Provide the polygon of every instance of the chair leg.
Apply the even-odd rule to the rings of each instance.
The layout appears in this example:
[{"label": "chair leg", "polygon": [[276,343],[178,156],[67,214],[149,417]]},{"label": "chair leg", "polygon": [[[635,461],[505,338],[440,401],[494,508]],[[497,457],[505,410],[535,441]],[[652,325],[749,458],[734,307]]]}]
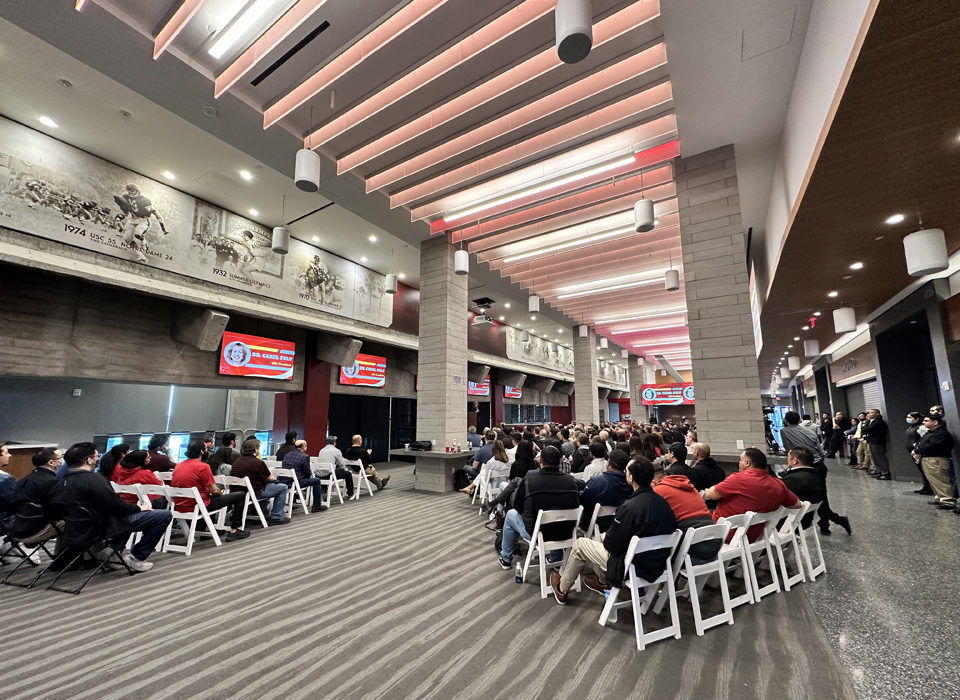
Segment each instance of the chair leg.
[{"label": "chair leg", "polygon": [[[633,576],[631,565],[631,571],[628,575],[628,581],[626,582],[630,589],[631,598],[637,647],[639,651],[645,650],[645,644],[642,621],[641,606],[636,582]],[[612,589],[609,596],[613,597]]]},{"label": "chair leg", "polygon": [[524,582],[526,578],[526,574],[529,568],[532,556],[534,552],[535,547],[535,543],[531,541],[529,544],[528,551],[524,563],[521,582]]}]

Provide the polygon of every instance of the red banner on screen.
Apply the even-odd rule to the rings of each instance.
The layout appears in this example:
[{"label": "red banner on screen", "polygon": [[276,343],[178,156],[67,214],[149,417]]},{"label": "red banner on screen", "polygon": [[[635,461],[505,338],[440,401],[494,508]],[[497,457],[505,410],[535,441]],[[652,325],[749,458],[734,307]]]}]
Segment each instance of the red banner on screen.
[{"label": "red banner on screen", "polygon": [[684,405],[694,405],[694,383],[676,383],[674,384],[657,384],[651,385],[645,384],[641,386],[641,393],[642,405],[655,406]]},{"label": "red banner on screen", "polygon": [[504,388],[504,398],[509,398],[518,399],[522,398],[522,388],[505,385]]},{"label": "red banner on screen", "polygon": [[481,382],[476,382],[468,381],[468,385],[467,394],[470,396],[489,396],[490,386],[489,374],[487,377]]},{"label": "red banner on screen", "polygon": [[355,363],[351,366],[341,368],[339,382],[343,385],[353,385],[375,387],[381,387],[385,386],[386,358],[381,356],[358,354]]},{"label": "red banner on screen", "polygon": [[224,332],[222,341],[219,372],[222,375],[256,377],[286,380],[292,380],[295,357],[295,343],[291,342],[229,332]]}]

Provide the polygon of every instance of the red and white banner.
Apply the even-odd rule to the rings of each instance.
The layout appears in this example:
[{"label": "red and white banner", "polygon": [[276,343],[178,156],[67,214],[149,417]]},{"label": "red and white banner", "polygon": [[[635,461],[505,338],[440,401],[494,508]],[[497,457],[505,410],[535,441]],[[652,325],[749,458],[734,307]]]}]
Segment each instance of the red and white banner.
[{"label": "red and white banner", "polygon": [[229,332],[224,332],[222,340],[219,373],[223,375],[270,378],[288,380],[292,379],[295,356],[295,343],[291,342]]},{"label": "red and white banner", "polygon": [[381,387],[385,386],[386,358],[381,356],[358,354],[355,363],[351,366],[341,368],[339,382],[343,385],[352,385],[374,387]]},{"label": "red and white banner", "polygon": [[676,383],[674,384],[655,384],[651,385],[645,384],[641,386],[641,393],[642,405],[655,406],[684,405],[694,405],[694,383]]}]

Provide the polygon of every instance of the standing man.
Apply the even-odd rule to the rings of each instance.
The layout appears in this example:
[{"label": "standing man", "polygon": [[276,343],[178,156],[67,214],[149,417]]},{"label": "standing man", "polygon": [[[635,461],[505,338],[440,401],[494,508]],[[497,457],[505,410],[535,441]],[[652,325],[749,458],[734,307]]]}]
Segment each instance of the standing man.
[{"label": "standing man", "polygon": [[823,452],[829,452],[829,445],[832,438],[833,428],[833,422],[828,413],[825,412],[821,414],[820,427],[820,433],[822,441]]},{"label": "standing man", "polygon": [[839,454],[842,459],[845,455],[845,450],[844,446],[845,440],[845,432],[851,428],[851,422],[842,411],[837,411],[834,416],[827,456],[832,458]]},{"label": "standing man", "polygon": [[879,409],[871,409],[868,413],[865,427],[861,431],[866,442],[874,469],[870,474],[879,480],[891,480],[889,463],[886,453],[886,443],[889,430],[887,425],[881,416]]},{"label": "standing man", "polygon": [[[923,415],[918,412],[911,412],[906,417],[905,448],[908,454],[912,453],[921,436],[920,431]],[[922,488],[913,492],[922,495],[933,495],[933,492],[919,462],[911,456],[916,466],[920,473],[923,483]]]},{"label": "standing man", "polygon": [[923,419],[923,426],[928,429],[923,435],[911,454],[916,459],[920,459],[921,466],[929,482],[935,497],[931,504],[945,510],[955,508],[956,504],[948,474],[949,460],[953,450],[954,438],[946,429],[942,415],[930,414]]}]

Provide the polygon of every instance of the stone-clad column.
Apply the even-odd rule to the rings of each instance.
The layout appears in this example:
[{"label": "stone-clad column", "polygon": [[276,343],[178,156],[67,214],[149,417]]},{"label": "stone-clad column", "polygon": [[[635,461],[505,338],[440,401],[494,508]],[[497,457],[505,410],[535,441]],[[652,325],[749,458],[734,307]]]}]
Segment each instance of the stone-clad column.
[{"label": "stone-clad column", "polygon": [[637,422],[641,422],[646,419],[647,410],[642,404],[641,387],[645,382],[644,360],[631,354],[628,359],[628,365],[627,369],[631,419]]},{"label": "stone-clad column", "polygon": [[573,328],[573,339],[575,383],[575,412],[574,421],[578,423],[599,423],[600,402],[598,394],[598,379],[599,373],[597,359],[597,338],[595,333],[591,328],[586,339],[579,336],[578,328]]},{"label": "stone-clad column", "polygon": [[[420,319],[418,365],[419,384],[416,440],[436,440],[435,451],[443,452],[445,445],[465,441],[467,414],[467,305],[468,301],[467,276],[454,274],[454,248],[444,237],[438,236],[422,242],[420,254]],[[430,484],[428,476],[419,470],[417,487],[429,490],[450,490],[453,483],[449,473],[445,475],[451,484]]]},{"label": "stone-clad column", "polygon": [[757,359],[754,344],[748,292],[749,272],[746,263],[745,240],[741,216],[733,145],[675,161],[685,287],[695,391],[698,439],[708,444],[717,454],[734,454],[742,445],[764,447],[764,430]]}]

